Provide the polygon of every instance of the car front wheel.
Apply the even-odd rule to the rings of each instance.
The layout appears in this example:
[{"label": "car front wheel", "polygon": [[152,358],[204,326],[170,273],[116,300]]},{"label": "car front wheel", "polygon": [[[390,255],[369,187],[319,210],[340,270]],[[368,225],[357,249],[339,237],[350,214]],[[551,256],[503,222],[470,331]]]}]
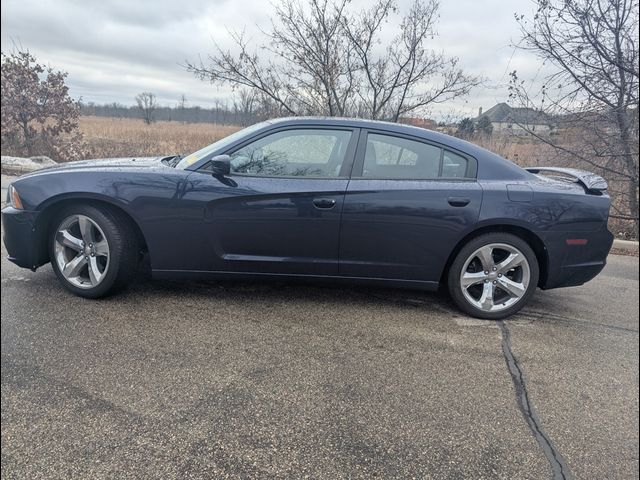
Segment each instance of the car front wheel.
[{"label": "car front wheel", "polygon": [[535,254],[527,242],[515,235],[495,232],[482,235],[471,240],[461,249],[451,266],[448,276],[448,289],[456,305],[467,314],[478,318],[497,320],[505,318],[519,311],[528,301],[534,293],[537,286],[539,275],[539,267]]},{"label": "car front wheel", "polygon": [[53,222],[54,226],[50,232],[49,250],[53,270],[65,288],[78,295],[87,298],[99,298],[126,286],[132,279],[137,269],[138,252],[136,236],[127,218],[119,212],[108,207],[100,208],[88,205],[79,205],[66,208],[57,215]]}]

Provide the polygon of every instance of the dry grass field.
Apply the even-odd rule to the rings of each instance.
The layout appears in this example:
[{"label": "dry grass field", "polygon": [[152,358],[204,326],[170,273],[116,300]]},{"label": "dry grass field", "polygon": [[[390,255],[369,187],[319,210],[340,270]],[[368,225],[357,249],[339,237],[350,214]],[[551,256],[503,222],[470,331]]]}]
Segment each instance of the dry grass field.
[{"label": "dry grass field", "polygon": [[[89,156],[95,158],[130,156],[145,156],[179,154],[192,152],[240,129],[240,126],[221,125],[206,123],[184,123],[172,121],[159,121],[147,126],[141,119],[99,117],[95,116],[80,117],[79,125],[87,145]],[[485,139],[476,139],[476,143],[521,165],[536,165],[549,159],[553,154],[552,150],[528,139],[512,137],[493,137]]]},{"label": "dry grass field", "polygon": [[181,154],[190,153],[238,130],[241,127],[199,123],[184,124],[180,122],[163,121],[147,125],[140,119],[112,118],[89,116],[80,117],[80,127],[87,145],[87,157],[98,158],[133,156],[147,156]]}]

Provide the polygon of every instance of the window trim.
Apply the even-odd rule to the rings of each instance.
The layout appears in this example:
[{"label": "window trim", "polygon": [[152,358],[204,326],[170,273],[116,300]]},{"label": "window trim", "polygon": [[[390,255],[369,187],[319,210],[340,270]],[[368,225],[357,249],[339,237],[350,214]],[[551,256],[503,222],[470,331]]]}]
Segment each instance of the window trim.
[{"label": "window trim", "polygon": [[[352,171],[351,179],[369,180],[410,181],[443,182],[477,182],[477,177],[478,163],[476,158],[468,154],[450,146],[411,135],[402,133],[390,132],[383,130],[362,128],[360,132],[360,137],[358,142],[358,146]],[[437,147],[441,149],[439,170],[437,178],[415,178],[411,177],[393,178],[383,177],[363,176],[364,164],[368,135],[371,134],[399,138]],[[443,160],[445,149],[468,160],[467,169],[464,177],[441,177],[443,165]]]},{"label": "window trim", "polygon": [[[361,129],[345,126],[334,126],[322,124],[323,125],[291,125],[274,128],[261,132],[234,145],[220,154],[225,155],[230,155],[252,143],[270,135],[285,131],[314,130],[345,131],[352,133],[344,155],[344,159],[338,176],[307,176],[285,175],[262,175],[245,173],[231,172],[227,177],[271,178],[278,179],[305,179],[328,180],[348,180],[351,176],[357,147]],[[210,162],[206,162],[200,169],[205,169]]]}]

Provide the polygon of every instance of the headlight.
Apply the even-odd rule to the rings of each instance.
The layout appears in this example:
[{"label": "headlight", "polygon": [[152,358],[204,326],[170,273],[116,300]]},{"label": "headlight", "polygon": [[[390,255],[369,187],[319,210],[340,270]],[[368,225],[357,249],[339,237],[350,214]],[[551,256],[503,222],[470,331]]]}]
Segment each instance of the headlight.
[{"label": "headlight", "polygon": [[7,202],[11,206],[16,209],[23,210],[23,205],[17,190],[13,186],[11,183],[8,188],[7,197]]}]

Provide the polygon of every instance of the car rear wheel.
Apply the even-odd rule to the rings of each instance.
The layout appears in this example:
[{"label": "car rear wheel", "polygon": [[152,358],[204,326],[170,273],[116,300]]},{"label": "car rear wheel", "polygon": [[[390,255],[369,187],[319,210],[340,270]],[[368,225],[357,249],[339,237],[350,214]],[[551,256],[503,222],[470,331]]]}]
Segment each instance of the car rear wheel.
[{"label": "car rear wheel", "polygon": [[78,295],[87,298],[99,298],[126,286],[133,278],[137,269],[138,257],[137,238],[129,220],[121,213],[108,207],[100,208],[88,205],[79,205],[66,208],[54,219],[49,240],[49,251],[53,270],[65,288]]},{"label": "car rear wheel", "polygon": [[519,311],[528,301],[534,293],[537,286],[539,275],[539,267],[535,254],[527,242],[515,235],[496,232],[482,235],[468,242],[457,255],[448,273],[448,285],[449,291],[456,305],[467,314],[478,318],[497,320],[505,318]]}]

